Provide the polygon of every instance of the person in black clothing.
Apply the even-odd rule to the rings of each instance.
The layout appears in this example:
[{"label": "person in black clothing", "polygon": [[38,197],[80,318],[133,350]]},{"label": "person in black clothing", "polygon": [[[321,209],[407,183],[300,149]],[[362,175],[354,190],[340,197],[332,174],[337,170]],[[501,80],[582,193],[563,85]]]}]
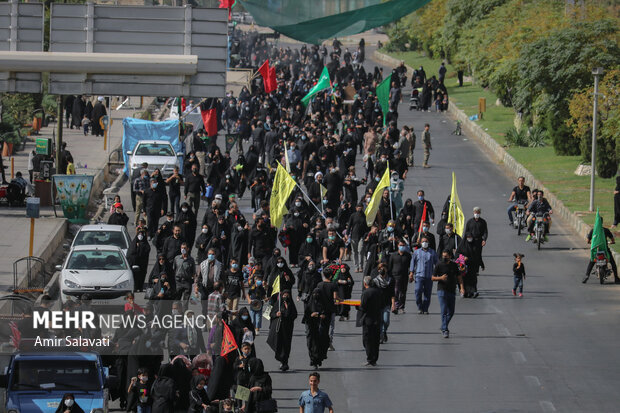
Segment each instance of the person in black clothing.
[{"label": "person in black clothing", "polygon": [[[350,299],[352,296],[352,291],[354,283],[353,277],[350,272],[350,267],[346,264],[342,264],[340,271],[335,281],[337,285],[338,291],[338,296],[343,299]],[[350,306],[339,304],[337,310],[337,314],[340,316],[339,321],[344,321],[349,319]]]},{"label": "person in black clothing", "polygon": [[197,375],[192,377],[191,382],[191,389],[189,396],[189,400],[190,404],[189,406],[188,413],[202,413],[209,408],[210,402],[205,388],[206,384],[206,378],[201,375]]},{"label": "person in black clothing", "polygon": [[298,259],[299,267],[303,269],[304,267],[308,265],[310,261],[320,262],[322,254],[322,248],[321,248],[311,232],[306,234],[305,241],[301,246],[298,253]]},{"label": "person in black clothing", "polygon": [[[423,190],[418,190],[417,195],[418,201],[414,202],[413,207],[415,212],[414,227],[414,231],[417,231],[423,219],[427,220],[431,223],[434,223],[434,210],[432,205],[430,201],[425,200],[425,195]],[[424,206],[426,206],[426,215],[424,218]]]},{"label": "person in black clothing", "polygon": [[168,196],[170,204],[170,210],[174,215],[179,214],[180,210],[181,186],[183,183],[183,176],[179,172],[179,167],[175,166],[173,170],[173,174],[169,177],[165,181],[168,186]]},{"label": "person in black clothing", "polygon": [[341,239],[337,237],[335,229],[330,229],[327,231],[328,237],[323,243],[323,256],[322,263],[325,264],[336,260],[340,262],[343,260],[345,250],[344,243]]},{"label": "person in black clothing", "polygon": [[285,289],[279,295],[274,295],[275,301],[272,308],[270,316],[270,328],[267,343],[275,353],[275,358],[281,363],[279,367],[281,371],[286,371],[289,369],[288,362],[291,350],[294,326],[294,321],[297,317],[297,311],[291,296],[291,290]]},{"label": "person in black clothing", "polygon": [[369,230],[366,220],[366,216],[363,210],[364,208],[363,202],[356,205],[356,210],[351,216],[346,226],[347,232],[347,240],[350,240],[353,253],[355,268],[358,273],[362,271],[363,263],[363,241],[364,237]]},{"label": "person in black clothing", "polygon": [[532,201],[532,194],[529,186],[525,186],[525,178],[522,176],[518,178],[518,185],[513,188],[510,197],[508,201],[509,205],[507,209],[508,216],[511,227],[514,225],[513,218],[513,213],[518,203],[526,204]]},{"label": "person in black clothing", "polygon": [[156,248],[158,252],[162,251],[164,243],[168,237],[173,235],[173,229],[174,223],[173,214],[170,210],[166,215],[166,219],[158,229],[155,236],[153,240],[153,244]]},{"label": "person in black clothing", "polygon": [[128,393],[127,402],[127,411],[132,411],[141,406],[143,412],[145,407],[151,408],[152,401],[150,393],[151,391],[152,381],[149,381],[149,371],[145,368],[140,368],[137,372],[137,376],[131,378],[130,384],[127,393]]},{"label": "person in black clothing", "polygon": [[321,274],[317,270],[315,261],[311,259],[304,268],[300,269],[297,275],[298,283],[298,292],[297,301],[303,301],[305,306],[307,306],[309,301],[310,296],[316,287],[322,280]]},{"label": "person in black clothing", "polygon": [[473,235],[467,232],[465,234],[464,241],[458,247],[455,255],[462,255],[466,258],[467,271],[463,283],[464,287],[464,291],[462,291],[462,295],[466,298],[477,298],[479,294],[477,290],[477,279],[480,266],[479,255],[475,246]]},{"label": "person in black clothing", "polygon": [[249,245],[248,258],[252,255],[255,259],[263,261],[263,267],[266,267],[266,261],[270,258],[271,252],[275,246],[275,240],[272,233],[265,222],[263,218],[257,218],[255,227],[250,231],[249,240]]},{"label": "person in black clothing", "polygon": [[175,401],[177,397],[175,393],[176,386],[172,376],[172,364],[164,364],[166,365],[161,365],[156,379],[151,389],[151,396],[153,401],[152,408],[152,413],[173,413]]},{"label": "person in black clothing", "polygon": [[331,281],[333,276],[339,267],[338,265],[330,265],[324,267],[322,273],[323,280],[317,286],[321,294],[323,313],[325,317],[320,319],[320,329],[322,348],[323,359],[327,358],[327,353],[328,349],[333,351],[334,347],[332,343],[335,325],[336,302],[340,301],[337,285]]},{"label": "person in black clothing", "polygon": [[304,316],[302,321],[306,326],[306,333],[307,345],[310,361],[310,365],[314,367],[315,369],[322,365],[322,361],[326,359],[326,350],[329,344],[328,338],[330,333],[323,334],[323,330],[328,328],[329,322],[324,321],[327,317],[324,306],[320,289],[316,287],[307,299],[307,302],[304,308]]},{"label": "person in black clothing", "polygon": [[181,227],[181,234],[182,238],[186,241],[190,250],[192,249],[195,240],[197,223],[196,216],[192,210],[187,202],[183,202],[181,209],[177,217],[175,224]]},{"label": "person in black clothing", "polygon": [[250,398],[246,406],[247,407],[245,411],[248,413],[258,413],[259,411],[257,405],[262,401],[270,400],[272,396],[272,381],[269,373],[265,372],[263,362],[258,358],[253,358],[248,361],[248,370],[251,375],[249,380]]},{"label": "person in black clothing", "polygon": [[412,245],[417,246],[415,247],[420,247],[422,238],[426,238],[428,240],[430,248],[436,250],[436,240],[434,234],[430,233],[430,223],[426,219],[422,224],[422,232],[416,231],[413,236],[412,241]]},{"label": "person in black clothing", "polygon": [[159,218],[164,215],[163,204],[164,200],[160,191],[157,189],[158,183],[156,178],[150,178],[150,188],[144,190],[144,206],[147,218],[148,228],[148,236],[152,239],[155,234],[157,229],[159,226]]},{"label": "person in black clothing", "polygon": [[442,260],[435,266],[432,281],[437,282],[437,295],[441,310],[441,331],[444,338],[449,338],[449,331],[448,327],[455,310],[456,292],[457,283],[462,286],[462,281],[457,264],[451,260],[452,255],[449,250],[442,251]]},{"label": "person in black clothing", "polygon": [[162,248],[162,252],[166,258],[166,259],[169,264],[171,268],[175,260],[174,259],[176,256],[181,254],[181,246],[184,241],[181,235],[182,233],[181,227],[178,225],[173,226],[173,234],[165,240]]},{"label": "person in black clothing", "polygon": [[[614,279],[616,284],[620,284],[620,278],[618,278],[617,266],[609,245],[610,244],[615,244],[615,239],[612,232],[607,228],[603,227],[604,232],[607,245],[608,256],[614,275]],[[596,261],[590,260],[586,272],[586,274],[582,282],[585,283],[588,281],[590,275]],[[593,232],[592,228],[587,235],[587,243],[590,244],[592,240]],[[601,224],[603,218],[601,216]]]},{"label": "person in black clothing", "polygon": [[133,270],[134,286],[134,291],[143,291],[144,284],[147,270],[150,251],[151,248],[146,238],[146,235],[144,231],[138,231],[136,236],[130,245],[127,254],[127,258],[130,265],[140,267],[136,270]]},{"label": "person in black clothing", "polygon": [[485,220],[480,217],[481,211],[481,207],[474,207],[473,212],[474,217],[468,220],[465,226],[465,233],[469,233],[473,236],[474,242],[474,246],[478,254],[478,261],[483,272],[485,268],[484,262],[482,258],[482,249],[485,245],[488,237],[488,233],[487,224]]},{"label": "person in black clothing", "polygon": [[381,310],[383,306],[383,296],[381,291],[374,284],[370,276],[364,277],[364,290],[361,295],[360,316],[358,321],[363,329],[363,344],[366,351],[367,359],[365,366],[375,366],[379,356],[381,317]]},{"label": "person in black clothing", "polygon": [[388,341],[387,330],[390,323],[390,312],[396,311],[395,290],[395,283],[394,278],[390,277],[388,274],[385,264],[381,263],[378,267],[378,275],[373,280],[373,282],[377,288],[381,291],[383,299],[383,303],[381,311],[381,332],[380,343],[384,343]]},{"label": "person in black clothing", "polygon": [[522,259],[525,255],[518,253],[513,254],[515,261],[513,265],[513,270],[514,282],[512,291],[512,295],[515,296],[517,295],[517,288],[519,289],[518,294],[519,292],[519,297],[523,297],[523,283],[526,276],[524,264],[522,263]]},{"label": "person in black clothing", "polygon": [[447,250],[451,251],[453,257],[456,252],[457,247],[463,242],[460,236],[454,232],[453,228],[453,224],[449,223],[445,223],[444,228],[444,235],[441,235],[437,250],[440,251]]},{"label": "person in black clothing", "polygon": [[184,198],[189,204],[192,208],[193,212],[197,215],[199,208],[200,202],[200,198],[201,194],[205,194],[206,192],[205,184],[203,176],[199,172],[199,165],[193,164],[191,168],[191,174],[187,175],[184,184]]},{"label": "person in black clothing", "polygon": [[56,413],[84,413],[84,410],[75,402],[75,398],[73,394],[68,393],[63,395],[63,397],[57,408]]},{"label": "person in black clothing", "polygon": [[108,222],[109,225],[121,225],[126,227],[129,220],[129,218],[124,212],[122,204],[117,202],[114,206],[115,208],[115,213],[109,215]]}]

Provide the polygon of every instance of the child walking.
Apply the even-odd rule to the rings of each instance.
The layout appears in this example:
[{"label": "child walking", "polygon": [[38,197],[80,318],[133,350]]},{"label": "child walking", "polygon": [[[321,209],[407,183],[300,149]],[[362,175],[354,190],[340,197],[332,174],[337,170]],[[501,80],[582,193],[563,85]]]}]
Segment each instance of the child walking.
[{"label": "child walking", "polygon": [[519,297],[523,297],[523,282],[526,276],[524,265],[522,261],[524,255],[520,253],[513,254],[515,261],[513,265],[514,285],[512,291],[513,296],[517,296],[517,288],[519,289],[518,293]]}]

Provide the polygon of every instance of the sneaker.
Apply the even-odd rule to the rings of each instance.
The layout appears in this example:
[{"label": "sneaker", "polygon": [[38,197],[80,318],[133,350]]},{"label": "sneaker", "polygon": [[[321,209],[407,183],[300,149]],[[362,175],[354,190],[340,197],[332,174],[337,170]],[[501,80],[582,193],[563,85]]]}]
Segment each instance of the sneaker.
[{"label": "sneaker", "polygon": [[478,291],[477,293],[476,291],[473,295],[473,298],[477,298],[479,295]]},{"label": "sneaker", "polygon": [[255,330],[255,336],[258,336],[260,332],[260,330],[261,329],[257,328]]},{"label": "sneaker", "polygon": [[335,351],[335,349],[332,343],[330,343],[328,350],[331,351]]},{"label": "sneaker", "polygon": [[523,297],[523,293],[520,292],[518,295],[520,296],[518,297]]},{"label": "sneaker", "polygon": [[589,278],[589,276],[585,276],[582,281],[583,284],[587,283],[587,282]]},{"label": "sneaker", "polygon": [[442,332],[443,338],[447,339],[448,337],[449,339],[449,332],[446,330]]},{"label": "sneaker", "polygon": [[418,314],[422,315],[420,314],[424,314],[424,311],[420,310],[419,309]]},{"label": "sneaker", "polygon": [[402,309],[398,310],[398,313],[401,314],[405,314],[405,309]]},{"label": "sneaker", "polygon": [[388,339],[387,333],[384,333],[384,338],[383,336],[385,343],[386,341],[387,343]]},{"label": "sneaker", "polygon": [[530,234],[526,237],[525,241],[528,242],[532,239],[532,235]]},{"label": "sneaker", "polygon": [[512,289],[512,295],[515,296],[516,296],[516,290],[514,289]]},{"label": "sneaker", "polygon": [[281,368],[282,371],[288,371],[289,369],[288,363],[287,365],[285,362]]}]

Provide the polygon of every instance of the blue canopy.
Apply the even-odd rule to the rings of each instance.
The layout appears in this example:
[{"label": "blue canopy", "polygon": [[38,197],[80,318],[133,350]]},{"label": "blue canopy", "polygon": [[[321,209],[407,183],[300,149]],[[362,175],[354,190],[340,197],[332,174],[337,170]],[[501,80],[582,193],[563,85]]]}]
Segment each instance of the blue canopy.
[{"label": "blue canopy", "polygon": [[125,164],[124,173],[129,176],[129,156],[126,151],[132,151],[140,140],[162,140],[170,142],[176,152],[183,154],[183,144],[179,139],[179,120],[172,120],[157,122],[133,118],[123,118],[123,135],[122,146],[123,156]]}]

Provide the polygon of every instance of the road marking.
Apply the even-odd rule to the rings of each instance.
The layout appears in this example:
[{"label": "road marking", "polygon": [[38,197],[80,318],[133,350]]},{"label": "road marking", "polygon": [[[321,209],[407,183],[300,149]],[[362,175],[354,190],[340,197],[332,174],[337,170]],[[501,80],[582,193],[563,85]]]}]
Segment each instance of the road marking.
[{"label": "road marking", "polygon": [[525,376],[525,381],[526,379],[527,384],[533,387],[540,387],[541,385],[540,380],[535,376]]},{"label": "road marking", "polygon": [[495,327],[500,335],[505,336],[510,336],[510,333],[508,329],[502,324],[495,324]]},{"label": "road marking", "polygon": [[545,412],[556,412],[556,410],[552,402],[548,401],[540,401],[539,403],[544,413]]},{"label": "road marking", "polygon": [[514,362],[517,364],[522,364],[526,363],[526,359],[523,353],[521,352],[512,352],[511,354]]},{"label": "road marking", "polygon": [[492,311],[497,314],[503,314],[503,311],[498,308],[497,307],[493,305],[489,305],[488,308]]}]

